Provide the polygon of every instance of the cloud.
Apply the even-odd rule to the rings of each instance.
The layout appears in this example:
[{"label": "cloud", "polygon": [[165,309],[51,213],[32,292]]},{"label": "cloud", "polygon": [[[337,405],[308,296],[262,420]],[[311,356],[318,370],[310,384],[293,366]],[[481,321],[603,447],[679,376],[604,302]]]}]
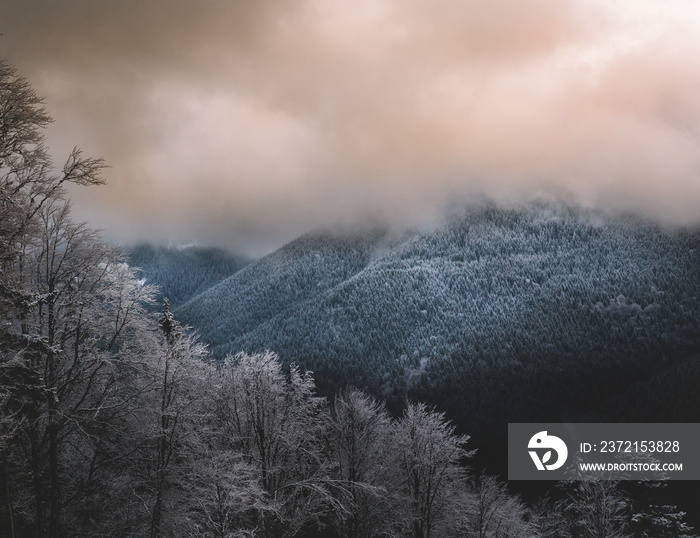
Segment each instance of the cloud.
[{"label": "cloud", "polygon": [[117,239],[192,239],[260,251],[315,226],[346,225],[377,218],[401,223],[431,217],[452,200],[484,195],[505,201],[563,193],[583,204],[614,211],[636,211],[671,224],[696,224],[700,218],[700,155],[697,151],[700,121],[700,66],[691,60],[700,53],[700,8],[687,1],[575,0],[433,1],[399,0],[205,1],[51,2],[47,0],[11,0],[0,7],[0,43],[6,54],[46,97],[55,119],[49,142],[58,156],[76,144],[111,163],[108,187],[74,193],[76,211]]}]

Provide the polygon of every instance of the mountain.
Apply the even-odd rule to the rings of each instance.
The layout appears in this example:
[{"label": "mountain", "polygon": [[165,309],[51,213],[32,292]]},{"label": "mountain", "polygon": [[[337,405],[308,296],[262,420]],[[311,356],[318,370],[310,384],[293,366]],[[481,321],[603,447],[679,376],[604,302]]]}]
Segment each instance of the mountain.
[{"label": "mountain", "polygon": [[[564,422],[605,416],[604,402],[623,406],[615,411],[616,419],[696,421],[696,410],[685,407],[681,397],[667,381],[697,374],[700,344],[700,233],[696,230],[668,230],[631,218],[611,218],[562,206],[539,204],[515,210],[485,208],[469,210],[432,230],[394,233],[385,230],[344,236],[325,233],[308,234],[253,263],[179,307],[177,317],[196,328],[217,358],[240,351],[276,350],[284,362],[312,370],[322,393],[329,395],[344,385],[353,385],[386,398],[398,410],[407,397],[434,403],[468,433],[505,431],[505,422]],[[634,389],[650,396],[645,415],[631,408]]]},{"label": "mountain", "polygon": [[143,243],[129,249],[127,260],[129,264],[139,268],[141,276],[149,283],[160,285],[161,290],[156,308],[160,309],[164,298],[168,298],[171,307],[176,307],[230,276],[249,263],[248,259],[217,248],[191,246],[183,247],[164,247]]}]

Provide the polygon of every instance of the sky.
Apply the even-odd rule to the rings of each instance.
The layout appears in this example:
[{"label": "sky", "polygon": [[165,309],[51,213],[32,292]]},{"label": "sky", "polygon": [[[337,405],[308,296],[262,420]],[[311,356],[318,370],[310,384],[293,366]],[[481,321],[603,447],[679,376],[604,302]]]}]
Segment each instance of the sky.
[{"label": "sky", "polygon": [[557,198],[610,212],[634,212],[669,225],[698,225],[700,216],[700,0],[200,0],[69,0],[4,0],[0,5],[0,56],[8,58],[44,98],[55,121],[47,131],[48,145],[59,163],[74,145],[109,162],[106,186],[72,190],[74,215],[104,229],[106,238],[128,244],[138,240],[208,243],[258,255],[316,227],[347,227],[379,222],[412,225],[433,221],[452,208],[484,197],[507,205],[534,198]]}]

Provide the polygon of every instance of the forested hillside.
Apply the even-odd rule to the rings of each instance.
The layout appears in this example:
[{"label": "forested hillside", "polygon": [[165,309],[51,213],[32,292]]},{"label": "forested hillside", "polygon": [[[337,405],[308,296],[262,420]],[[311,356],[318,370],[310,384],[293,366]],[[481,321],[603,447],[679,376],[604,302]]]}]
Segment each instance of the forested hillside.
[{"label": "forested hillside", "polygon": [[249,260],[242,256],[237,256],[221,249],[195,246],[177,247],[164,247],[143,243],[128,249],[127,261],[131,265],[139,269],[138,274],[150,284],[157,284],[160,289],[157,299],[160,305],[166,297],[172,307],[176,307],[228,277],[247,264]]},{"label": "forested hillside", "polygon": [[[275,350],[283,360],[312,370],[322,391],[329,394],[348,383],[389,399],[398,410],[406,397],[427,400],[444,409],[467,432],[501,427],[509,420],[570,420],[598,414],[599,399],[621,394],[627,387],[663,384],[663,371],[696,357],[700,344],[700,235],[697,231],[667,230],[633,219],[614,219],[557,205],[537,204],[515,210],[487,208],[466,211],[435,230],[398,235],[380,232],[350,238],[321,234],[306,235],[251,265],[181,307],[177,315],[197,329],[216,357],[239,351]],[[672,390],[656,392],[646,420],[695,420]],[[695,359],[684,367],[695,372]],[[625,408],[615,410],[619,419],[625,415]]]}]

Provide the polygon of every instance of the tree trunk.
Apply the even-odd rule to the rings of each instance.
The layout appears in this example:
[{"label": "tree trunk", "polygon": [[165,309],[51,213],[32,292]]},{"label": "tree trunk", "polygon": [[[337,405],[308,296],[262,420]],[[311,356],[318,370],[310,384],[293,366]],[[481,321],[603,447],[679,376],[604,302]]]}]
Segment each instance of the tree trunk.
[{"label": "tree trunk", "polygon": [[40,456],[40,450],[38,436],[35,428],[31,427],[29,431],[32,463],[31,461],[35,501],[36,517],[35,523],[38,536],[44,535],[46,529],[45,518],[45,493],[43,481],[43,469],[42,460]]},{"label": "tree trunk", "polygon": [[[61,499],[59,470],[58,451],[58,425],[52,422],[49,426],[49,463],[50,485],[50,509],[49,536],[52,538],[59,538],[61,535]],[[52,415],[56,414],[53,410]]]},{"label": "tree trunk", "polygon": [[9,538],[16,538],[14,526],[14,518],[10,485],[7,467],[7,460],[5,452],[3,450],[2,461],[2,481],[3,479],[6,498],[6,506],[8,514],[8,533]]},{"label": "tree trunk", "polygon": [[150,538],[157,538],[159,534],[162,515],[162,487],[159,487],[157,492],[156,499],[152,515],[151,527],[150,534]]}]

